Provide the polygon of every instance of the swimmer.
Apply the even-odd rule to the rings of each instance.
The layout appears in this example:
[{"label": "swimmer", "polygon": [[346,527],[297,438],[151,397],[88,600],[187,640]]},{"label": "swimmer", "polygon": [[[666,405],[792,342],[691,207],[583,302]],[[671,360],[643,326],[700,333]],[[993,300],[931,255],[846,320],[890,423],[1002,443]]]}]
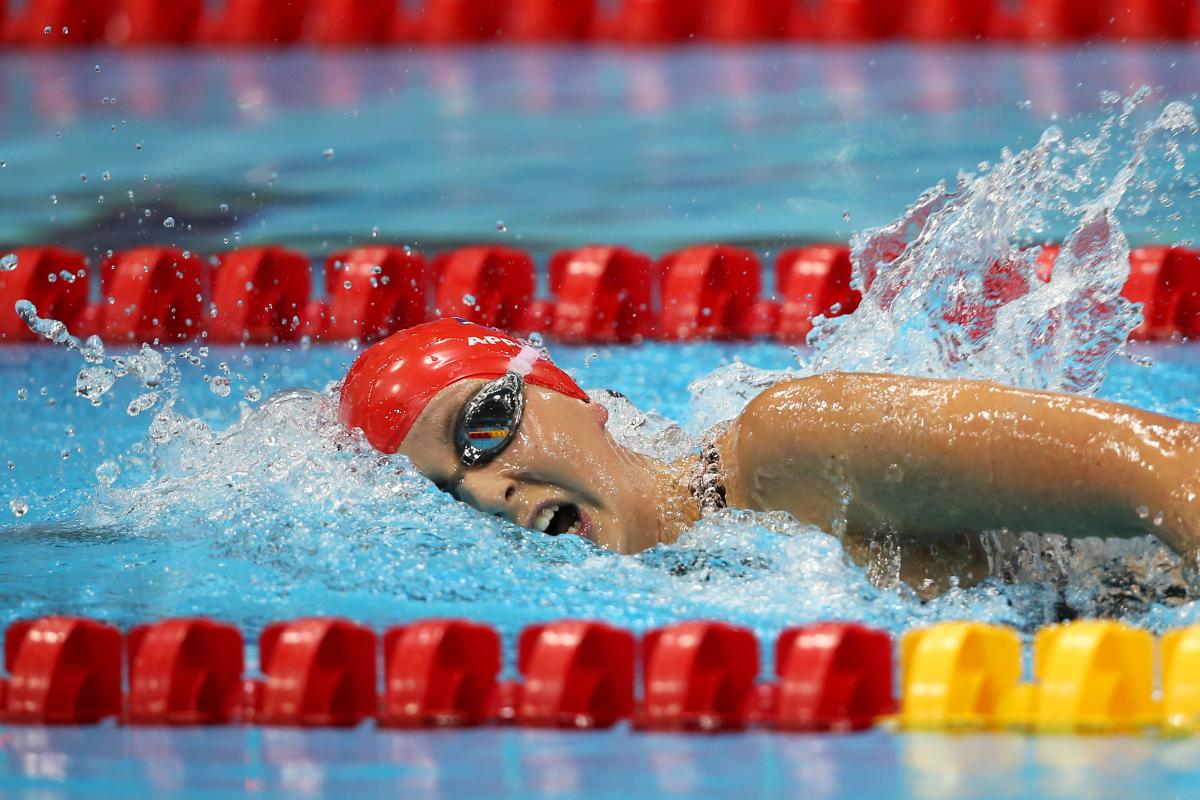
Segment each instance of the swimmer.
[{"label": "swimmer", "polygon": [[635,553],[676,539],[702,515],[725,507],[788,512],[800,522],[841,534],[847,553],[861,564],[882,541],[900,550],[900,578],[925,597],[976,583],[990,574],[980,532],[999,530],[1107,537],[1155,536],[1195,566],[1200,545],[1200,425],[1101,400],[972,380],[938,380],[879,374],[829,373],[778,383],[755,397],[736,419],[711,432],[700,452],[669,464],[623,447],[606,431],[607,412],[540,351],[498,330],[447,318],[395,333],[363,352],[351,367],[342,387],[339,412],[343,425],[361,430],[372,447],[386,453],[401,452],[442,490],[485,513],[552,535],[578,535],[619,553]]}]

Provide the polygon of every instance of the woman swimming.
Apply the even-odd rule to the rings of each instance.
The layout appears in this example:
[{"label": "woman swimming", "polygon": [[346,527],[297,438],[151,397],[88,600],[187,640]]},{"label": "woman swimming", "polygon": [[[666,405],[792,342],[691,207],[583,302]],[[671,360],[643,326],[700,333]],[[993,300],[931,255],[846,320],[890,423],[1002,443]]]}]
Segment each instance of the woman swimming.
[{"label": "woman swimming", "polygon": [[895,375],[830,373],[778,383],[755,397],[737,418],[711,432],[701,452],[669,464],[622,447],[605,428],[608,414],[541,352],[495,329],[445,318],[394,334],[363,352],[350,369],[341,391],[340,419],[381,452],[404,454],[440,488],[477,509],[547,534],[576,534],[624,554],[673,541],[703,514],[724,507],[790,512],[798,521],[841,534],[848,554],[863,564],[882,541],[900,549],[900,578],[925,597],[980,581],[990,573],[979,533],[1002,529],[1104,537],[1155,536],[1194,565],[1200,550],[1200,425],[1109,402],[1071,395],[1014,388],[986,381],[921,379]]}]

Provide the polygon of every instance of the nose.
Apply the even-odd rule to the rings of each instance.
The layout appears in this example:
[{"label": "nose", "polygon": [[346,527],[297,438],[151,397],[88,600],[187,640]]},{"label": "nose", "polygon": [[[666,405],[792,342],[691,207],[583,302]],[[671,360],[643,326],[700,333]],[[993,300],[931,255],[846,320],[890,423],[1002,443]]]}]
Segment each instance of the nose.
[{"label": "nose", "polygon": [[460,499],[478,510],[488,514],[507,517],[514,522],[520,523],[508,514],[510,502],[517,491],[515,482],[491,464],[486,467],[466,470],[457,492]]}]

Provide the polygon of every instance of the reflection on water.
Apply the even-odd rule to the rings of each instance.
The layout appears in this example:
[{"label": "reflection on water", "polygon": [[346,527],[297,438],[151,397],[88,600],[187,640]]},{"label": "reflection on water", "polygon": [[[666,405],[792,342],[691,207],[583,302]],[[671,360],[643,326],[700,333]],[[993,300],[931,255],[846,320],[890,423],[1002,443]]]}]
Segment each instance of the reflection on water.
[{"label": "reflection on water", "polygon": [[102,728],[0,728],[0,790],[19,796],[66,797],[87,790],[94,796],[129,797],[185,790],[195,793],[232,792],[271,796],[345,796],[351,794],[435,798],[487,796],[629,797],[674,796],[849,798],[1082,798],[1191,797],[1200,791],[1194,766],[1199,746],[1194,741],[1123,737],[1030,737],[1006,734],[897,734],[877,732],[841,736],[757,733],[715,735],[635,734],[624,728],[594,732],[499,729],[429,731],[257,729],[140,729]]},{"label": "reflection on water", "polygon": [[[373,236],[429,249],[466,241],[499,240],[545,252],[591,240],[620,242],[657,253],[684,242],[718,239],[777,247],[781,242],[848,237],[852,230],[885,223],[932,182],[994,157],[1002,146],[1028,147],[1051,120],[1065,123],[1096,110],[1099,92],[1153,86],[1163,99],[1188,99],[1200,89],[1200,52],[1188,47],[1051,49],[889,47],[636,50],[513,48],[362,53],[303,51],[194,53],[49,52],[0,57],[0,128],[6,140],[0,195],[10,212],[0,222],[0,240],[15,243],[50,241],[92,249],[167,242],[206,252],[246,243],[283,242],[318,255]],[[1195,237],[1198,214],[1186,214],[1171,239]],[[1127,231],[1135,244],[1150,240],[1153,231],[1137,224]]]}]

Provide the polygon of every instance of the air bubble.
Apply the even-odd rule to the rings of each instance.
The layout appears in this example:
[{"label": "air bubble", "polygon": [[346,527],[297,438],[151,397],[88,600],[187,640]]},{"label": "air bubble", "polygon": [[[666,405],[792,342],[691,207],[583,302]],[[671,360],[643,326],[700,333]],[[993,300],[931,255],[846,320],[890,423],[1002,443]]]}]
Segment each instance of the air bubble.
[{"label": "air bubble", "polygon": [[175,218],[169,216],[164,219],[163,223],[163,227],[168,228],[174,228],[176,224]]},{"label": "air bubble", "polygon": [[19,498],[10,500],[9,506],[12,514],[19,518],[25,516],[29,510],[29,505],[25,500]]},{"label": "air bubble", "polygon": [[323,152],[323,157],[327,160],[331,160],[335,157],[335,152],[333,148],[326,148]]},{"label": "air bubble", "polygon": [[0,258],[0,272],[10,272],[15,270],[18,266],[18,256],[14,253],[10,253]]},{"label": "air bubble", "polygon": [[497,220],[495,224],[496,230],[502,233],[507,232],[507,227],[506,223],[502,220]]}]

